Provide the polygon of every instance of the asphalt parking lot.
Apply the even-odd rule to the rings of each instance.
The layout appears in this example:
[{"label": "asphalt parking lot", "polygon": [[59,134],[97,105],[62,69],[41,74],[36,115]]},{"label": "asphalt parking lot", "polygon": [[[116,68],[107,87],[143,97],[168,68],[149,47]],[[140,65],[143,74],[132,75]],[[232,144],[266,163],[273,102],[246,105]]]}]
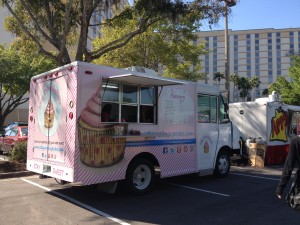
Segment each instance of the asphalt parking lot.
[{"label": "asphalt parking lot", "polygon": [[232,166],[230,175],[222,179],[217,179],[212,176],[202,177],[191,175],[163,179],[157,182],[152,192],[147,195],[135,197],[121,191],[117,194],[109,194],[98,191],[95,185],[91,186],[82,186],[74,184],[69,184],[62,186],[57,184],[53,178],[39,179],[37,175],[26,177],[0,180],[0,209],[1,213],[0,224],[124,224],[155,224],[178,225],[263,225],[299,225],[300,212],[292,209],[282,200],[277,199],[275,195],[275,189],[281,174],[282,167],[278,166],[261,168],[245,166]]}]

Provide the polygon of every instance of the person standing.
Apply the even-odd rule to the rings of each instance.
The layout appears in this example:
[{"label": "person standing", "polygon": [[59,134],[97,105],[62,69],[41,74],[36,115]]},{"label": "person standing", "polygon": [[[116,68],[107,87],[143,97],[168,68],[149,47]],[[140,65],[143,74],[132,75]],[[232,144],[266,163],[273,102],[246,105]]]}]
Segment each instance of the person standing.
[{"label": "person standing", "polygon": [[281,178],[276,189],[276,194],[279,199],[283,198],[282,197],[283,192],[286,186],[290,179],[292,173],[297,162],[298,168],[295,175],[294,179],[296,186],[296,187],[300,187],[300,167],[299,169],[300,161],[300,136],[296,136],[292,138],[289,146],[289,150],[288,155],[286,159],[282,173]]}]

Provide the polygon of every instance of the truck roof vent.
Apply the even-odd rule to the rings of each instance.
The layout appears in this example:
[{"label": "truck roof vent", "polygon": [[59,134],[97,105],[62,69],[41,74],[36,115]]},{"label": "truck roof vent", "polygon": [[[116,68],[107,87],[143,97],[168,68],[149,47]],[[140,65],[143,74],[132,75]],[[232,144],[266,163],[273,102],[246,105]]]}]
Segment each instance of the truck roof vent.
[{"label": "truck roof vent", "polygon": [[275,102],[280,101],[280,97],[278,92],[274,91],[273,91],[271,95],[269,95],[269,102]]},{"label": "truck roof vent", "polygon": [[153,69],[149,69],[144,67],[136,66],[132,66],[124,69],[126,70],[133,71],[143,73],[147,73],[145,74],[157,76],[158,75]]}]

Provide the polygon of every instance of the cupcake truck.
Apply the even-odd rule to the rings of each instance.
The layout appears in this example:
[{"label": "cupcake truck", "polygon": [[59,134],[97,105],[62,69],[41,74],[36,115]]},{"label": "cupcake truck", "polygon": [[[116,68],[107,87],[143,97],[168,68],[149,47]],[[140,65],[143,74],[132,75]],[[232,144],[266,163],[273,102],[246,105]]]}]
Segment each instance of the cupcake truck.
[{"label": "cupcake truck", "polygon": [[230,155],[235,151],[239,151],[239,133],[227,114],[227,106],[217,86],[174,79],[159,76],[152,70],[139,67],[132,67],[125,69],[121,69],[81,62],[75,62],[32,77],[30,84],[29,113],[28,123],[29,129],[27,156],[27,169],[43,176],[52,177],[61,181],[79,183],[83,185],[100,184],[112,193],[115,189],[119,181],[125,182],[125,187],[135,194],[143,194],[151,189],[158,174],[162,178],[194,173],[201,175],[213,174],[219,177],[225,177],[230,171]]}]

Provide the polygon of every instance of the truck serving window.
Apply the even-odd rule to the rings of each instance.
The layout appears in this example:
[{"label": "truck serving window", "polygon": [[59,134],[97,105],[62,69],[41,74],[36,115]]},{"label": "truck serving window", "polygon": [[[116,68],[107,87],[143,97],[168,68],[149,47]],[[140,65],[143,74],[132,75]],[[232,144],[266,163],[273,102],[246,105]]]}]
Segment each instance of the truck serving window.
[{"label": "truck serving window", "polygon": [[[102,111],[104,111],[101,115],[110,114],[107,116],[103,116],[101,119],[102,122],[115,122],[144,123],[148,123],[152,124],[156,123],[156,111],[157,113],[156,104],[157,88],[153,87],[147,87],[136,85],[118,83],[110,82],[103,81],[102,88]],[[111,105],[108,108],[107,105]]]},{"label": "truck serving window", "polygon": [[217,96],[199,95],[198,96],[198,114],[197,112],[198,118],[198,123],[216,123],[217,121]]}]

